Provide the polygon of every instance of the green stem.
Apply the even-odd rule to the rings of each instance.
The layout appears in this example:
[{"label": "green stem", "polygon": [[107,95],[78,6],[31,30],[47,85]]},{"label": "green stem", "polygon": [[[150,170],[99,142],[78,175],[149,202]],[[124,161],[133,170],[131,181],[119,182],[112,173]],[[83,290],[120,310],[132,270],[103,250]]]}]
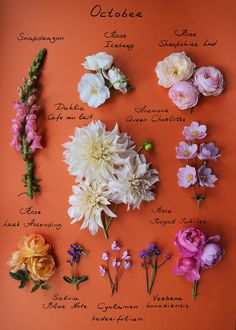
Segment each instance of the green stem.
[{"label": "green stem", "polygon": [[148,270],[147,265],[145,259],[144,262],[145,273],[146,283],[146,290],[149,295],[149,283],[148,274]]},{"label": "green stem", "polygon": [[107,240],[109,238],[108,235],[106,227],[106,223],[104,223],[105,221],[103,223],[103,229],[105,237]]},{"label": "green stem", "polygon": [[32,178],[33,164],[29,156],[30,154],[30,153],[28,149],[28,145],[25,134],[23,134],[22,137],[22,151],[23,159],[25,162],[26,171],[26,175],[25,175],[28,192],[28,195],[31,200],[33,199],[33,185]]},{"label": "green stem", "polygon": [[198,291],[199,281],[198,280],[195,280],[193,286],[192,293],[192,297],[195,301],[197,298]]},{"label": "green stem", "polygon": [[73,282],[72,283],[76,290],[77,288],[78,290],[78,285],[77,287],[78,283],[77,285],[76,271],[75,266],[76,268],[76,263],[72,263],[72,278]]},{"label": "green stem", "polygon": [[156,275],[157,271],[157,257],[155,257],[155,260],[152,266],[153,269],[152,274],[151,282],[149,290],[149,296],[151,293],[152,289]]}]

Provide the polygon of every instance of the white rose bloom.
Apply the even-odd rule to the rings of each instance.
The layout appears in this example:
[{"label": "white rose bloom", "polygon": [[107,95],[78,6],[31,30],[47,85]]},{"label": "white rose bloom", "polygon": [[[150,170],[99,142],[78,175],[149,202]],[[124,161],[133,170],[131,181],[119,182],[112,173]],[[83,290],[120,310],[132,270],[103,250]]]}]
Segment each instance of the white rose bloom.
[{"label": "white rose bloom", "polygon": [[91,74],[93,73],[88,73],[83,75],[78,85],[78,92],[79,90],[81,100],[86,103],[90,106],[94,108],[98,107],[106,101],[106,99],[110,98],[110,93],[109,89],[106,85],[105,87],[105,82],[103,77],[101,73]]},{"label": "white rose bloom", "polygon": [[105,52],[99,52],[97,54],[85,57],[84,63],[81,64],[85,67],[83,68],[94,71],[103,70],[108,70],[111,66],[113,62],[113,56],[110,55]]},{"label": "white rose bloom", "polygon": [[176,53],[173,53],[167,57],[162,61],[159,61],[155,69],[156,74],[159,79],[158,84],[164,87],[168,88],[172,86],[176,82],[189,79],[193,74],[194,70],[196,66],[195,64],[191,62],[190,58],[186,56],[185,52],[180,52]]},{"label": "white rose bloom", "polygon": [[127,93],[127,80],[128,80],[126,76],[122,73],[120,69],[116,67],[112,67],[111,70],[110,68],[107,75],[110,82],[116,90],[120,90],[123,94]]},{"label": "white rose bloom", "polygon": [[110,217],[117,217],[106,205],[110,205],[109,199],[109,195],[108,186],[103,183],[99,183],[96,181],[91,182],[90,184],[85,181],[81,182],[79,186],[72,186],[73,194],[69,198],[69,202],[72,206],[68,210],[69,217],[74,219],[71,223],[71,225],[83,219],[83,223],[80,229],[84,229],[88,227],[91,234],[95,235],[98,231],[98,226],[103,227],[102,219],[101,217],[103,212]]},{"label": "white rose bloom", "polygon": [[135,147],[134,143],[126,133],[120,133],[117,123],[112,131],[107,131],[105,125],[100,121],[93,121],[87,126],[75,129],[75,136],[72,136],[72,141],[63,145],[67,150],[64,152],[65,162],[69,165],[68,170],[71,175],[77,175],[77,181],[79,181],[85,177],[90,181],[95,179],[106,180],[113,178],[119,167],[127,162],[131,151]]},{"label": "white rose bloom", "polygon": [[149,169],[149,165],[146,160],[144,155],[140,155],[135,153],[130,158],[130,162],[125,164],[123,169],[117,173],[117,180],[109,181],[109,188],[112,194],[112,201],[115,203],[124,203],[128,205],[128,211],[132,205],[134,209],[139,208],[142,201],[149,201],[153,200],[155,196],[152,191],[155,187],[154,184],[159,181],[158,172],[154,169]]}]

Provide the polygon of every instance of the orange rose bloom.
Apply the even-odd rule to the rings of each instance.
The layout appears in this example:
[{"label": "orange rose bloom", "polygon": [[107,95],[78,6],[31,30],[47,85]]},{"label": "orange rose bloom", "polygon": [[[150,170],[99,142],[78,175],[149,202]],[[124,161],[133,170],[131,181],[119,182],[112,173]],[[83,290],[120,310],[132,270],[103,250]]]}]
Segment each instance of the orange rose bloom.
[{"label": "orange rose bloom", "polygon": [[55,262],[52,256],[50,255],[47,255],[43,256],[31,257],[28,261],[28,269],[30,273],[31,278],[35,281],[39,281],[40,280],[45,281],[47,280],[54,274]]},{"label": "orange rose bloom", "polygon": [[19,247],[24,256],[24,257],[29,258],[35,256],[43,256],[47,254],[49,249],[50,249],[50,245],[49,244],[45,244],[45,239],[39,234],[31,234],[31,235],[23,237],[18,243],[18,247]]}]

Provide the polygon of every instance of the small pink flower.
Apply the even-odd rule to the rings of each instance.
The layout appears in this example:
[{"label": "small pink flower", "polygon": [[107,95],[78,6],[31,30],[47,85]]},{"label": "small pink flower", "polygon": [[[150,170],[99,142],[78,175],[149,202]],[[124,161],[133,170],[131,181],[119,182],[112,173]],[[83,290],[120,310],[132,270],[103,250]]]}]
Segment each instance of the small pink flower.
[{"label": "small pink flower", "polygon": [[199,229],[195,227],[191,227],[187,228],[184,228],[179,231],[176,235],[175,241],[174,243],[183,257],[198,257],[200,256],[207,241],[207,239],[205,233]]},{"label": "small pink flower", "polygon": [[114,268],[118,268],[121,264],[121,262],[117,259],[115,258],[112,263],[112,265]]},{"label": "small pink flower", "polygon": [[43,148],[40,142],[42,137],[43,136],[37,135],[34,138],[34,139],[31,145],[30,144],[30,148],[29,148],[31,153],[34,153],[36,149],[43,149]]},{"label": "small pink flower", "polygon": [[185,81],[181,81],[176,83],[169,89],[169,94],[168,92],[169,97],[172,101],[178,108],[182,110],[189,109],[195,106],[198,102],[198,100],[199,94],[197,90],[192,84],[192,83]]},{"label": "small pink flower", "polygon": [[124,260],[128,260],[132,258],[131,257],[128,253],[128,251],[124,251],[124,252],[122,256],[123,261]]},{"label": "small pink flower", "polygon": [[113,251],[119,251],[120,250],[120,246],[118,245],[117,241],[114,241],[111,245],[112,252]]},{"label": "small pink flower", "polygon": [[205,268],[209,268],[212,267],[219,262],[220,262],[223,257],[225,253],[225,250],[217,244],[215,243],[207,243],[204,248],[200,259],[201,261],[201,266]]},{"label": "small pink flower", "polygon": [[209,67],[202,67],[197,70],[194,75],[194,84],[200,93],[204,95],[205,96],[216,96],[222,93],[225,84],[224,82],[224,78],[221,72],[217,69],[211,66],[207,66]]},{"label": "small pink flower", "polygon": [[101,276],[105,276],[106,272],[106,268],[100,265],[99,267],[99,271]]},{"label": "small pink flower", "polygon": [[106,252],[102,254],[102,260],[107,261],[108,261],[109,258],[108,253],[107,254]]},{"label": "small pink flower", "polygon": [[197,281],[200,279],[199,268],[200,270],[200,261],[192,257],[181,257],[178,261],[177,265],[175,266],[174,271],[176,274],[177,275],[184,276],[186,277],[188,281],[192,282]]},{"label": "small pink flower", "polygon": [[132,265],[133,264],[129,261],[124,260],[126,261],[124,261],[124,266],[125,270],[128,270]]},{"label": "small pink flower", "polygon": [[187,165],[185,167],[179,168],[179,170],[177,174],[178,179],[178,183],[180,187],[188,188],[189,187],[195,184],[197,180],[196,171],[196,170],[194,167]]}]

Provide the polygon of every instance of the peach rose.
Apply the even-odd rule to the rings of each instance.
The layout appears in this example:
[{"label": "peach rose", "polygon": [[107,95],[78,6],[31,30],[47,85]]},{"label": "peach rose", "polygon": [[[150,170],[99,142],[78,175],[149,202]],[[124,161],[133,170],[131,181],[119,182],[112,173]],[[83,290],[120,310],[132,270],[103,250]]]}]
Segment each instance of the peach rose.
[{"label": "peach rose", "polygon": [[55,263],[54,258],[50,255],[44,255],[46,256],[41,256],[31,257],[28,261],[28,269],[30,273],[31,278],[35,281],[39,281],[40,280],[45,281],[52,277],[54,273]]},{"label": "peach rose", "polygon": [[23,254],[22,251],[18,250],[13,252],[11,258],[7,263],[8,267],[9,266],[14,268],[10,270],[12,271],[10,272],[14,273],[18,271],[19,270],[24,270],[26,266],[26,259]]},{"label": "peach rose", "polygon": [[18,243],[18,247],[19,247],[24,256],[24,257],[29,258],[33,256],[42,256],[46,255],[49,249],[50,249],[50,245],[49,244],[45,244],[45,239],[39,234],[31,234],[31,235],[23,237]]}]

